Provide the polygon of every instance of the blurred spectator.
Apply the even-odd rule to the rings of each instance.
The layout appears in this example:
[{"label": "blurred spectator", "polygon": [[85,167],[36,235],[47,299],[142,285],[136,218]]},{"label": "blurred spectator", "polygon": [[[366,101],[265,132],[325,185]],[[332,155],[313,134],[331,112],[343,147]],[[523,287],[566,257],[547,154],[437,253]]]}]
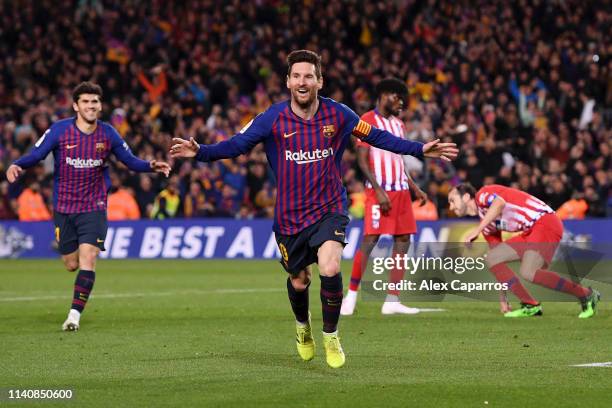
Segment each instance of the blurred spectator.
[{"label": "blurred spectator", "polygon": [[156,191],[153,189],[153,185],[150,176],[146,174],[139,174],[139,183],[138,187],[136,191],[136,199],[139,209],[141,216],[147,218],[151,218],[151,213],[153,206],[154,201],[157,195]]},{"label": "blurred spectator", "polygon": [[9,193],[9,186],[7,181],[2,181],[0,184],[0,220],[6,220],[17,219],[17,216],[14,210],[15,202],[10,198]]},{"label": "blurred spectator", "polygon": [[190,185],[189,191],[185,196],[183,200],[183,213],[186,218],[197,217],[204,217],[214,215],[214,208],[210,203],[206,201],[206,197],[202,191],[200,182],[194,180]]},{"label": "blurred spectator", "polygon": [[149,80],[142,70],[138,72],[137,77],[141,85],[145,88],[147,92],[149,97],[149,101],[156,104],[167,90],[168,86],[165,72],[161,66],[157,66],[150,71],[155,76],[153,82],[149,81]]},{"label": "blurred spectator", "polygon": [[238,212],[235,217],[235,219],[252,219],[253,215],[250,209],[246,204],[242,204]]},{"label": "blurred spectator", "polygon": [[239,197],[238,199],[237,191],[229,185],[225,184],[222,189],[221,199],[217,208],[215,215],[221,217],[233,217],[238,211],[240,207]]},{"label": "blurred spectator", "polygon": [[260,162],[251,162],[248,168],[248,172],[246,176],[246,183],[248,187],[248,201],[255,204],[257,193],[263,189],[264,185],[268,179],[266,172],[266,167],[264,163]]},{"label": "blurred spectator", "polygon": [[[611,9],[591,0],[500,2],[484,0],[474,7],[447,0],[422,2],[316,0],[305,2],[161,2],[152,6],[145,2],[59,0],[55,2],[0,2],[0,160],[5,166],[34,144],[52,121],[72,115],[70,89],[81,80],[96,80],[105,89],[103,118],[111,120],[136,152],[149,159],[165,159],[171,137],[194,137],[199,143],[216,143],[237,133],[249,120],[272,104],[288,97],[283,83],[286,53],[295,48],[310,48],[323,54],[324,96],[333,97],[362,113],[370,109],[374,83],[388,75],[404,79],[411,93],[403,116],[410,139],[425,141],[437,137],[459,143],[462,157],[440,171],[436,162],[413,163],[409,168],[419,170],[421,185],[437,192],[431,198],[441,217],[446,217],[448,187],[465,180],[478,187],[492,181],[526,186],[538,197],[549,197],[559,206],[576,192],[588,193],[595,205],[588,215],[605,214],[610,197],[612,99],[610,45]],[[264,150],[257,146],[250,155],[220,164],[198,164],[199,180],[183,176],[177,191],[185,195],[192,181],[200,181],[207,201],[215,207],[223,202],[224,210],[260,216],[268,213],[269,206],[257,206],[257,196],[273,197],[274,185],[265,185],[260,166],[266,167]],[[118,171],[121,184],[134,189],[142,217],[149,215],[158,181],[131,178],[125,169]],[[29,172],[41,186],[40,191],[49,202],[51,160]],[[341,172],[348,187],[359,177],[352,152],[346,152]],[[9,187],[11,197],[16,197],[22,187]],[[294,8],[302,11],[296,26]],[[227,183],[235,193],[222,192]],[[587,176],[595,181],[585,187]]]},{"label": "blurred spectator", "polygon": [[588,209],[588,205],[584,198],[582,194],[577,194],[569,200],[562,204],[556,212],[559,217],[564,220],[569,219],[584,219]]},{"label": "blurred spectator", "polygon": [[431,221],[438,220],[438,213],[435,204],[430,200],[426,200],[428,201],[422,207],[419,202],[415,201],[412,203],[412,207],[415,218],[415,220],[420,221]]},{"label": "blurred spectator", "polygon": [[139,219],[141,214],[137,203],[134,197],[131,189],[121,188],[122,187],[112,190],[108,197],[107,214],[107,218],[109,221],[130,220]]},{"label": "blurred spectator", "polygon": [[596,191],[593,187],[586,187],[585,190],[585,198],[587,202],[588,206],[587,215],[591,217],[601,217],[606,216],[605,203],[599,196]]},{"label": "blurred spectator", "polygon": [[29,187],[25,188],[17,200],[18,217],[20,221],[45,221],[51,219],[51,215],[44,201],[43,197],[40,193],[40,186],[37,182],[33,182]]},{"label": "blurred spectator", "polygon": [[547,189],[546,188],[547,196],[546,203],[555,210],[559,208],[563,203],[570,199],[568,191],[565,187],[564,181],[560,178],[562,177],[554,176],[548,178]]},{"label": "blurred spectator", "polygon": [[179,177],[176,175],[172,175],[166,188],[159,193],[156,197],[154,203],[151,213],[151,218],[161,220],[169,218],[173,218],[177,215],[180,206],[179,185]]},{"label": "blurred spectator", "polygon": [[274,214],[274,208],[276,200],[276,189],[272,186],[270,182],[265,181],[263,187],[257,194],[255,198],[255,206],[258,210],[256,215],[260,217],[272,218]]},{"label": "blurred spectator", "polygon": [[365,187],[363,183],[359,181],[355,181],[349,186],[348,191],[349,198],[350,202],[349,207],[349,214],[354,218],[359,219],[363,219],[365,215],[366,198]]},{"label": "blurred spectator", "polygon": [[140,211],[131,189],[123,187],[117,173],[113,172],[110,175],[111,185],[108,196],[107,215],[108,220],[112,221],[121,220],[132,220],[140,218]]}]

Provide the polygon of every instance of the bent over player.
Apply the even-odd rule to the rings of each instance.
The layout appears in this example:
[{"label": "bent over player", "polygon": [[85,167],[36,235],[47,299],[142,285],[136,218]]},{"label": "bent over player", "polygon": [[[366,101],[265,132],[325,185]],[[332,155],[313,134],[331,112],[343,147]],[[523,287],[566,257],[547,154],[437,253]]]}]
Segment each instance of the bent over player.
[{"label": "bent over player", "polygon": [[[366,179],[366,196],[364,226],[364,234],[361,246],[354,257],[349,289],[343,301],[341,315],[352,315],[355,309],[360,282],[370,255],[382,234],[393,235],[393,256],[406,254],[409,248],[411,234],[415,234],[417,229],[412,207],[411,190],[423,205],[427,198],[426,194],[419,188],[405,171],[403,156],[371,146],[358,138],[356,145],[359,166]],[[376,108],[363,114],[361,119],[369,124],[388,131],[400,138],[405,138],[405,126],[398,116],[402,110],[404,101],[408,96],[408,90],[403,82],[395,78],[387,78],[376,84]],[[408,307],[400,303],[398,290],[389,290],[381,310],[382,314],[416,314],[420,309]],[[396,283],[402,280],[405,271],[396,267],[390,273],[390,282]]]},{"label": "bent over player", "polygon": [[310,321],[308,290],[311,280],[310,264],[318,263],[321,284],[320,295],[322,304],[324,345],[327,363],[334,368],[342,367],[346,359],[339,341],[337,329],[343,292],[340,264],[345,237],[345,229],[348,222],[346,190],[343,186],[340,171],[342,154],[352,134],[372,145],[399,153],[417,156],[440,157],[449,160],[457,155],[455,144],[434,142],[423,144],[400,139],[363,121],[348,107],[331,99],[317,96],[323,84],[319,54],[306,50],[289,53],[286,85],[291,95],[290,100],[274,104],[229,140],[212,145],[199,145],[193,140],[176,139],[171,151],[172,157],[194,157],[201,162],[236,157],[249,151],[259,142],[263,142],[268,161],[276,177],[277,195],[273,228],[282,257],[281,264],[290,275],[287,280],[288,295],[296,319],[297,349],[302,359],[308,361],[314,357],[314,344]]},{"label": "bent over player", "polygon": [[131,170],[139,172],[158,172],[168,176],[171,167],[166,163],[153,160],[149,162],[136,158],[116,130],[110,124],[97,120],[102,107],[102,90],[100,86],[91,82],[82,82],[73,91],[73,108],[77,116],[55,122],[36,143],[30,153],[15,161],[7,170],[7,180],[13,183],[24,170],[35,165],[52,152],[54,157],[54,191],[53,196],[55,235],[65,267],[70,271],[80,269],[76,277],[71,308],[62,329],[66,331],[77,331],[80,326],[80,318],[94,285],[96,258],[104,246],[107,229],[106,206],[110,180],[108,172],[108,159],[111,152]]},{"label": "bent over player", "polygon": [[[519,190],[499,185],[488,185],[477,191],[470,184],[464,183],[452,189],[448,197],[451,210],[458,216],[471,215],[479,215],[481,219],[479,226],[467,234],[466,242],[473,242],[482,232],[488,242],[494,245],[487,256],[487,264],[499,283],[506,283],[515,296],[520,300],[522,307],[516,310],[505,312],[504,317],[524,317],[542,315],[542,305],[534,299],[506,263],[521,259],[520,274],[526,280],[551,289],[572,295],[579,299],[583,309],[578,318],[589,318],[595,314],[596,305],[600,298],[599,291],[582,286],[560,276],[555,272],[546,269],[551,262],[563,234],[563,226],[561,221],[550,207],[537,198]],[[521,234],[502,242],[500,231],[521,232]]]}]

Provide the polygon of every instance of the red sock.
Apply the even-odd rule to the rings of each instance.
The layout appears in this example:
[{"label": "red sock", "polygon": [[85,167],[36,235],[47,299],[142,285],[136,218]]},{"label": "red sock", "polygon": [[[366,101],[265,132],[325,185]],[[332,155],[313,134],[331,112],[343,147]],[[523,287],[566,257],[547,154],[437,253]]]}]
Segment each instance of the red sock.
[{"label": "red sock", "polygon": [[[390,271],[389,278],[389,282],[392,283],[396,283],[400,282],[403,278],[405,272],[403,268],[394,268]],[[388,294],[391,295],[399,296],[399,290],[388,290]],[[393,259],[396,259],[397,252],[393,252],[392,255]]]},{"label": "red sock", "polygon": [[497,281],[501,283],[507,283],[508,287],[512,292],[520,301],[521,303],[535,305],[540,303],[532,297],[509,266],[503,263],[500,263],[490,268]]},{"label": "red sock", "polygon": [[358,291],[361,279],[365,268],[365,264],[363,262],[363,253],[359,248],[355,253],[349,287],[350,291]]},{"label": "red sock", "polygon": [[590,293],[589,289],[582,286],[560,276],[555,272],[542,269],[539,269],[534,276],[533,282],[539,285],[558,291],[573,295],[579,298],[586,298]]}]

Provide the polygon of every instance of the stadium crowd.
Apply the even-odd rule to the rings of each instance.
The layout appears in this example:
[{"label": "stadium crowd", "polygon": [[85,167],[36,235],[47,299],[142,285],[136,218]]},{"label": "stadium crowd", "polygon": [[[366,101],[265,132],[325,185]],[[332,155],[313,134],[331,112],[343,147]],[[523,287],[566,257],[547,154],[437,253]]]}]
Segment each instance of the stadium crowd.
[{"label": "stadium crowd", "polygon": [[[443,1],[253,1],[124,2],[116,0],[44,0],[37,2],[0,2],[0,167],[4,172],[10,163],[29,149],[54,120],[72,115],[71,89],[82,80],[93,80],[105,89],[103,119],[113,124],[136,153],[144,159],[170,160],[167,153],[172,137],[194,137],[199,143],[213,143],[230,137],[272,103],[288,98],[284,80],[286,53],[303,47],[322,53],[325,95],[347,104],[361,114],[373,107],[374,87],[378,80],[392,75],[406,81],[410,92],[403,116],[410,139],[423,141],[438,137],[459,143],[462,155],[452,165],[441,161],[411,162],[411,174],[431,198],[432,218],[447,218],[447,194],[456,183],[467,180],[477,187],[495,182],[519,188],[545,200],[565,218],[612,216],[612,70],[611,11],[596,1],[479,1],[474,8],[463,2]],[[271,217],[276,192],[261,145],[246,156],[214,163],[175,162],[171,178],[129,173],[120,163],[112,175],[108,219],[188,217]],[[24,183],[0,182],[0,219],[48,219],[52,190],[52,158],[28,173]],[[352,201],[351,214],[363,215],[363,185],[353,150],[347,150],[344,159],[344,180]]]}]

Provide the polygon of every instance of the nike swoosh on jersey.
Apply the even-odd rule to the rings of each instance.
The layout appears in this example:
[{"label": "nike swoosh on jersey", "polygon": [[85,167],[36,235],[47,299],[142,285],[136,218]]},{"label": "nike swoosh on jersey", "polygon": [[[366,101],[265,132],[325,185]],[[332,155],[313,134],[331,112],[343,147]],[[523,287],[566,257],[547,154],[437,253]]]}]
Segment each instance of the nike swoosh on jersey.
[{"label": "nike swoosh on jersey", "polygon": [[78,146],[78,144],[73,144],[75,145],[66,145],[66,149],[69,150],[74,148]]},{"label": "nike swoosh on jersey", "polygon": [[284,138],[288,138],[296,134],[298,132],[296,131],[288,134],[286,133],[283,134]]},{"label": "nike swoosh on jersey", "polygon": [[334,232],[336,236],[342,236],[346,234],[342,232],[338,232],[336,229]]}]

